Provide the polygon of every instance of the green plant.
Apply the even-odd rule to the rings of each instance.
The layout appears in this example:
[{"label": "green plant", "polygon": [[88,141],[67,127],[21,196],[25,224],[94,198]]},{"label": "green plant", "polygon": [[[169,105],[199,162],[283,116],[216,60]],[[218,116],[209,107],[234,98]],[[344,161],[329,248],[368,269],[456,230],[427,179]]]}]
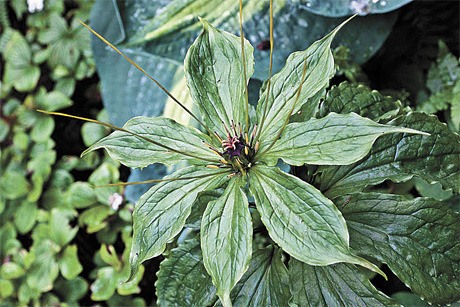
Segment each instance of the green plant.
[{"label": "green plant", "polygon": [[[32,305],[43,306],[62,305],[77,305],[91,295],[93,301],[104,301],[110,306],[138,304],[145,305],[144,299],[133,296],[141,291],[138,285],[142,272],[137,275],[138,279],[128,284],[118,285],[117,280],[129,278],[128,256],[132,230],[131,213],[134,207],[121,197],[122,191],[120,187],[95,187],[119,181],[119,165],[108,157],[91,154],[82,159],[71,156],[64,156],[56,148],[53,132],[57,135],[55,119],[36,112],[37,108],[49,111],[59,110],[72,106],[76,83],[94,75],[95,68],[89,43],[89,33],[76,26],[77,18],[87,21],[92,1],[66,2],[75,8],[67,11],[63,0],[47,0],[43,11],[27,14],[26,2],[21,0],[0,1],[0,47],[2,59],[0,63],[1,78],[0,89],[0,306]],[[87,147],[93,143],[91,139],[104,137],[109,131],[85,123],[82,130],[83,140]],[[74,175],[85,171],[90,172],[88,182],[76,181]],[[95,248],[85,243],[84,237],[94,236]],[[107,120],[102,112],[98,118]],[[94,268],[90,273],[89,266]]]},{"label": "green plant", "polygon": [[[168,252],[158,275],[157,292],[159,304],[214,304],[218,295],[223,305],[264,302],[302,304],[334,303],[334,300],[389,305],[396,303],[378,292],[352,263],[385,275],[370,259],[384,263],[415,292],[431,302],[448,303],[458,299],[459,243],[458,215],[450,207],[432,199],[418,198],[412,200],[370,189],[386,180],[401,182],[416,176],[428,181],[436,181],[457,192],[459,136],[451,132],[434,117],[405,108],[398,102],[362,87],[345,83],[331,89],[321,104],[319,98],[335,72],[330,44],[338,28],[303,52],[294,53],[288,58],[285,68],[268,80],[262,90],[256,111],[248,104],[246,83],[252,71],[252,49],[249,43],[230,34],[218,30],[203,20],[204,30],[188,51],[185,62],[186,77],[193,99],[200,109],[202,120],[191,114],[206,130],[207,134],[179,124],[170,119],[139,117],[131,119],[121,128],[100,122],[116,131],[91,146],[85,153],[104,147],[113,158],[130,167],[142,167],[158,162],[169,165],[185,160],[192,165],[167,176],[142,196],[133,213],[134,231],[130,259],[133,276],[142,262],[164,253],[168,243],[188,225],[177,241],[177,247]],[[275,166],[279,159],[291,165],[300,178],[287,174]],[[334,286],[339,281],[348,285],[346,289]],[[154,81],[145,71],[128,59],[136,67]],[[361,92],[360,98],[354,99],[353,92]],[[254,196],[255,207],[249,200]]]}]

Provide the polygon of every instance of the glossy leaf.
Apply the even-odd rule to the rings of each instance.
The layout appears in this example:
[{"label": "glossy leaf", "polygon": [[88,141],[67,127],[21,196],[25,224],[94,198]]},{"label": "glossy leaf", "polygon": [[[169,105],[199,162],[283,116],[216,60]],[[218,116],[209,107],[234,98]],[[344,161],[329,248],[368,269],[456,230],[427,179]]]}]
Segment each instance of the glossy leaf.
[{"label": "glossy leaf", "polygon": [[[169,165],[173,164],[186,160],[194,164],[204,164],[213,161],[217,162],[219,157],[205,146],[203,142],[209,143],[210,139],[205,135],[194,129],[181,125],[170,119],[159,117],[155,118],[145,117],[137,117],[128,121],[122,128],[140,136],[135,136],[126,132],[116,131],[96,143],[87,149],[83,154],[102,148],[106,149],[112,158],[129,167],[144,167],[157,162]],[[157,143],[152,143],[142,138],[147,138]],[[167,148],[157,145],[158,144],[168,147]]]},{"label": "glossy leaf", "polygon": [[192,98],[199,106],[204,123],[213,131],[217,131],[220,136],[226,136],[222,122],[229,128],[233,119],[235,123],[245,124],[245,109],[244,105],[245,97],[245,88],[248,80],[244,80],[243,73],[245,69],[247,78],[253,74],[253,49],[249,42],[245,41],[244,51],[245,55],[245,68],[243,68],[241,44],[240,38],[229,33],[218,30],[202,18],[203,31],[197,39],[189,49],[184,62],[186,77]]},{"label": "glossy leaf", "polygon": [[411,2],[413,0],[374,0],[372,1],[364,0],[310,0],[306,4],[305,9],[315,14],[331,17],[338,17],[351,15],[356,13],[361,15],[386,13],[397,9]]},{"label": "glossy leaf", "polygon": [[[314,96],[329,84],[329,79],[334,75],[334,61],[332,53],[330,49],[332,41],[338,31],[345,24],[343,23],[323,38],[317,41],[304,51],[294,53],[289,56],[283,69],[271,78],[270,94],[267,87],[261,95],[256,110],[259,121],[261,121],[260,140],[262,141],[260,147],[262,151],[274,141],[288,118],[299,110],[306,101]],[[305,64],[306,68],[305,76],[302,80]],[[299,96],[298,94],[300,85],[303,80]]]},{"label": "glossy leaf", "polygon": [[158,280],[155,285],[158,305],[163,306],[175,305],[184,306],[208,306],[212,305],[217,301],[216,288],[212,283],[212,281],[203,264],[203,260],[200,246],[200,242],[196,239],[191,239],[181,244],[176,248],[172,250],[170,255],[160,264],[160,269],[157,274]]},{"label": "glossy leaf", "polygon": [[292,123],[286,126],[282,135],[275,145],[264,154],[261,159],[271,165],[275,165],[279,157],[287,163],[293,165],[311,164],[322,165],[347,165],[358,161],[364,157],[371,149],[373,144],[378,137],[391,133],[399,133],[420,134],[422,133],[412,129],[379,124],[373,121],[353,113],[347,115],[343,115],[331,113],[327,116],[318,120],[313,118],[306,122],[300,123]]},{"label": "glossy leaf", "polygon": [[252,258],[248,269],[241,279],[235,287],[231,294],[232,303],[236,306],[281,306],[286,305],[290,298],[289,285],[289,278],[287,269],[282,260],[282,253],[280,249],[270,247],[255,251],[252,255]]},{"label": "glossy leaf", "polygon": [[322,168],[321,189],[330,198],[349,193],[360,191],[369,185],[376,185],[387,179],[397,182],[406,181],[416,175],[429,182],[440,182],[444,188],[451,188],[458,192],[458,181],[460,169],[460,146],[460,137],[456,134],[449,131],[445,124],[440,123],[436,117],[420,113],[410,113],[393,121],[392,124],[430,133],[430,136],[426,136],[407,134],[393,134],[379,138],[374,145],[368,156],[357,163],[348,166],[328,167]]},{"label": "glossy leaf", "polygon": [[251,217],[246,196],[241,189],[243,182],[237,177],[232,179],[221,197],[216,200],[209,203],[203,215],[201,226],[201,244],[203,256],[203,262],[207,272],[211,275],[213,283],[217,288],[217,293],[224,306],[231,305],[230,298],[230,292],[241,277],[248,268],[252,252],[252,228]]},{"label": "glossy leaf", "polygon": [[394,301],[377,290],[370,282],[366,276],[359,272],[357,268],[352,265],[343,263],[326,266],[312,266],[301,262],[292,258],[289,262],[289,274],[292,296],[290,303],[300,307],[305,305],[314,306],[398,306]]},{"label": "glossy leaf", "polygon": [[[228,172],[224,172],[216,170],[207,169],[203,167],[190,167],[177,171],[164,179],[185,177],[181,180],[167,181],[159,183],[153,187],[145,194],[141,198],[135,208],[133,215],[133,243],[130,256],[131,270],[131,276],[133,276],[139,266],[143,261],[159,255],[164,251],[167,242],[179,233],[183,227],[187,218],[190,213],[192,205],[199,193],[205,190],[219,188],[227,179]],[[199,177],[203,178],[185,179],[191,177]]]},{"label": "glossy leaf", "polygon": [[258,165],[252,168],[250,174],[250,190],[254,196],[257,208],[261,215],[262,222],[266,227],[271,238],[290,255],[303,262],[313,265],[327,265],[340,262],[346,262],[358,264],[378,272],[378,268],[365,260],[352,254],[348,244],[349,239],[345,221],[341,214],[331,201],[322,195],[317,189],[305,182],[276,168]]},{"label": "glossy leaf", "polygon": [[321,104],[317,116],[320,117],[324,117],[330,113],[333,112],[340,114],[347,114],[353,112],[363,117],[366,117],[375,121],[379,121],[381,119],[397,115],[402,106],[401,102],[395,100],[388,96],[384,96],[377,91],[371,90],[363,85],[353,84],[346,82],[342,82],[337,86],[333,86],[328,92],[326,97]]},{"label": "glossy leaf", "polygon": [[385,263],[397,276],[416,293],[431,303],[444,304],[459,300],[460,296],[458,290],[460,286],[460,230],[459,226],[460,215],[453,212],[446,204],[427,198],[417,198],[413,200],[408,200],[401,196],[386,194],[372,193],[368,194],[354,194],[347,205],[341,209],[349,227],[352,247]]}]

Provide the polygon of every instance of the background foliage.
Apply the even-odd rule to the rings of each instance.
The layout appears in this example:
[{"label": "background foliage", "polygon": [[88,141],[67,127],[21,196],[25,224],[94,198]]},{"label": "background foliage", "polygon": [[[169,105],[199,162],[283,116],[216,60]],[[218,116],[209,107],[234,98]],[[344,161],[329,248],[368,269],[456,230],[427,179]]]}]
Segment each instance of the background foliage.
[{"label": "background foliage", "polygon": [[[146,6],[144,1],[129,1],[124,5],[106,1],[62,0],[46,0],[44,10],[29,14],[24,0],[0,1],[1,36],[0,133],[0,305],[33,304],[49,305],[61,303],[88,305],[102,300],[109,305],[143,305],[153,302],[154,273],[159,267],[159,259],[145,263],[148,275],[141,269],[133,282],[122,284],[128,273],[128,253],[131,242],[131,213],[133,206],[125,197],[135,201],[142,191],[127,192],[119,187],[94,187],[127,179],[127,171],[105,155],[93,153],[82,159],[77,157],[84,148],[109,132],[98,126],[48,117],[34,112],[36,108],[94,117],[120,125],[133,115],[158,115],[164,112],[187,123],[191,120],[169,104],[166,98],[118,56],[96,41],[91,52],[89,32],[81,28],[76,20],[88,21],[93,4],[92,25],[156,77],[183,100],[188,101],[181,69],[185,51],[200,31],[195,21],[176,15],[176,11],[160,11],[166,2],[155,1],[155,5]],[[364,100],[371,99],[390,114],[407,106],[437,115],[452,132],[458,132],[460,123],[460,71],[458,57],[458,9],[450,2],[413,3],[393,11],[408,1],[401,1],[388,13],[358,18],[335,42],[349,46],[336,48],[334,54],[339,69],[325,101],[330,103],[319,112],[333,109],[338,97],[349,95]],[[279,1],[275,19],[276,39],[275,70],[283,66],[287,55],[298,49],[303,49],[341,21],[340,16],[351,14],[338,7],[331,11],[316,11],[314,0],[309,7],[297,1]],[[256,72],[251,84],[256,94],[267,72],[268,53],[264,44],[268,37],[267,7],[256,1],[248,1],[245,8],[245,33],[255,48]],[[458,211],[459,198],[450,191],[443,190],[440,184],[430,184],[429,178],[415,178],[403,184],[382,183],[379,189],[411,197],[422,195],[449,202]],[[283,284],[286,277],[278,251],[260,250],[254,254],[248,273],[241,284],[252,284],[251,278]],[[193,238],[183,244],[169,246],[170,259],[162,263],[162,274],[167,274],[174,263],[199,263],[201,255]],[[194,9],[222,29],[236,32],[235,8],[219,3],[215,9],[198,4]],[[388,284],[377,278],[372,281],[382,291],[407,304],[424,304],[393,276]],[[309,272],[303,268],[305,274],[321,274],[325,281],[336,273],[350,270],[345,266],[338,266],[331,271]],[[155,167],[146,175],[132,173],[132,180],[162,175],[168,170]],[[213,303],[213,288],[192,294],[207,303]],[[99,112],[102,107],[95,71],[95,59],[102,86],[102,93],[107,111]],[[363,108],[364,116],[372,117],[382,111]],[[174,297],[160,296],[158,302],[174,302]],[[361,280],[350,280],[349,287],[359,285]],[[324,187],[331,195],[341,190]],[[183,278],[181,270],[169,273]],[[233,13],[220,18],[224,9]],[[301,300],[302,293],[298,292],[293,300]],[[237,286],[236,293],[243,290],[243,286]],[[158,281],[157,288],[167,286]],[[271,259],[271,267],[263,266]],[[359,290],[365,295],[367,286]],[[187,280],[191,285],[198,280]],[[302,264],[291,263],[293,268]],[[202,195],[212,199],[215,195]],[[380,89],[380,93],[368,88]]]}]

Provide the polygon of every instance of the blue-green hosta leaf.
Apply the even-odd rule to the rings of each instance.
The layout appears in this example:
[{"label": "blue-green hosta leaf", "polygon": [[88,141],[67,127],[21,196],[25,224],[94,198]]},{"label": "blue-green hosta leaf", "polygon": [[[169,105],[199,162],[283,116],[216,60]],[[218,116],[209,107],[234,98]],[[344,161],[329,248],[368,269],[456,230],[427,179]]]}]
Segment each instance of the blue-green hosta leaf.
[{"label": "blue-green hosta leaf", "polygon": [[323,117],[332,112],[340,114],[347,114],[353,112],[363,117],[369,118],[375,121],[396,115],[402,106],[401,102],[395,100],[388,96],[384,96],[377,91],[371,90],[365,86],[346,82],[343,82],[337,86],[333,86],[328,92],[326,97],[321,104],[318,112],[317,117]]},{"label": "blue-green hosta leaf", "polygon": [[294,306],[363,306],[398,306],[394,301],[377,290],[370,282],[367,277],[360,273],[354,265],[340,263],[326,266],[312,266],[301,262],[291,258],[289,262],[289,273],[292,296],[290,303],[295,304]]},{"label": "blue-green hosta leaf", "polygon": [[452,132],[435,117],[415,112],[396,119],[392,123],[398,126],[403,126],[430,133],[430,136],[425,136],[409,134],[395,134],[384,136],[378,139],[372,148],[369,155],[362,160],[354,164],[346,166],[326,167],[322,168],[321,189],[330,198],[349,193],[360,191],[369,185],[376,185],[388,179],[397,182],[406,181],[416,175],[428,182],[440,182],[444,188],[450,188],[457,192],[460,168],[460,136]]},{"label": "blue-green hosta leaf", "polygon": [[401,196],[386,194],[372,193],[368,194],[354,194],[347,205],[341,209],[349,227],[352,247],[387,264],[392,271],[413,291],[431,303],[446,304],[460,299],[460,294],[458,290],[460,286],[460,215],[452,211],[446,204],[427,198],[417,198],[413,200],[408,200]]},{"label": "blue-green hosta leaf", "polygon": [[[297,112],[308,99],[314,96],[326,86],[334,73],[334,60],[330,47],[333,39],[338,31],[345,24],[342,24],[320,40],[317,41],[304,51],[294,53],[289,56],[283,69],[271,78],[271,84],[269,96],[267,100],[268,86],[261,95],[258,103],[256,112],[261,126],[260,131],[261,151],[275,140],[279,131],[285,124],[287,118],[291,115]],[[305,63],[307,64],[305,77],[302,84],[300,95],[296,98],[302,78]]]},{"label": "blue-green hosta leaf", "polygon": [[212,283],[212,281],[203,264],[203,260],[199,240],[195,239],[191,239],[186,241],[171,251],[170,255],[160,264],[160,269],[157,274],[158,280],[155,285],[158,300],[157,302],[159,306],[171,306],[175,305],[182,306],[212,306],[217,299],[216,292],[216,288]]},{"label": "blue-green hosta leaf", "polygon": [[252,258],[248,269],[231,293],[231,297],[232,301],[235,306],[282,306],[286,305],[290,298],[289,285],[289,279],[288,272],[282,260],[282,250],[271,247],[267,247],[256,251],[252,254]]},{"label": "blue-green hosta leaf", "polygon": [[356,13],[360,15],[375,14],[380,14],[389,12],[397,9],[411,2],[413,0],[371,0],[373,1],[365,0],[308,0],[305,9],[315,14],[331,17],[338,17],[351,15]]},{"label": "blue-green hosta leaf", "polygon": [[[131,251],[130,260],[132,272],[130,276],[133,276],[139,266],[143,261],[159,255],[163,252],[167,242],[179,233],[183,227],[187,218],[191,211],[191,207],[197,196],[201,191],[215,189],[223,185],[227,178],[228,172],[213,170],[202,167],[189,167],[180,170],[164,178],[166,179],[177,178],[185,178],[181,180],[165,181],[157,184],[141,197],[135,208],[133,215],[133,243]],[[192,177],[200,177],[202,178],[186,179]]]},{"label": "blue-green hosta leaf", "polygon": [[230,293],[232,289],[248,268],[252,252],[252,224],[246,196],[241,189],[242,182],[239,177],[235,177],[231,181],[221,197],[216,200],[209,203],[203,215],[201,226],[201,243],[204,265],[207,271],[211,275],[213,282],[217,288],[217,293],[224,306],[231,305],[230,300]]},{"label": "blue-green hosta leaf", "polygon": [[262,221],[266,227],[271,238],[290,255],[303,262],[313,265],[326,265],[341,262],[347,262],[361,265],[375,271],[380,271],[374,265],[359,257],[352,254],[349,248],[349,238],[345,221],[339,211],[332,202],[321,194],[317,189],[305,182],[291,175],[285,173],[277,168],[258,165],[250,169],[250,189],[256,201],[257,209],[260,213]]},{"label": "blue-green hosta leaf", "polygon": [[378,137],[391,133],[415,133],[422,134],[421,132],[407,128],[379,124],[371,120],[352,113],[345,115],[331,113],[325,117],[320,119],[311,119],[305,122],[288,124],[280,138],[265,154],[261,155],[261,159],[271,165],[275,165],[279,158],[283,159],[286,163],[293,165],[311,164],[322,165],[347,165],[358,161],[364,157],[371,149],[373,144]]},{"label": "blue-green hosta leaf", "polygon": [[213,131],[217,131],[221,135],[226,135],[222,122],[229,127],[232,119],[237,123],[245,123],[245,87],[248,81],[244,79],[243,71],[246,70],[246,77],[249,79],[253,72],[253,48],[246,40],[244,46],[245,59],[244,68],[242,58],[241,42],[239,38],[229,33],[218,30],[206,21],[202,20],[204,30],[189,49],[184,62],[187,81],[190,89],[190,93],[193,99],[199,106],[204,123]]},{"label": "blue-green hosta leaf", "polygon": [[[185,160],[195,164],[200,164],[218,161],[218,156],[206,147],[202,142],[210,142],[209,137],[192,128],[181,125],[171,119],[160,117],[155,118],[147,117],[137,117],[128,121],[122,128],[140,136],[135,136],[125,132],[117,131],[102,139],[87,149],[83,154],[87,153],[100,148],[105,148],[112,158],[129,167],[144,167],[157,162],[169,165],[177,163]],[[165,148],[141,138],[142,137],[147,138],[170,148],[170,149]]]}]

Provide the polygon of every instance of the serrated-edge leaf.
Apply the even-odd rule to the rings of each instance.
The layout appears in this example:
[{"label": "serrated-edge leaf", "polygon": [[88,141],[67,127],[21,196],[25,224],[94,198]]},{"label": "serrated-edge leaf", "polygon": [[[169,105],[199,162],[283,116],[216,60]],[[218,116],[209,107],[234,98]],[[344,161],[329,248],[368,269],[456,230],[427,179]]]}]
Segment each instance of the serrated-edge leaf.
[{"label": "serrated-edge leaf", "polygon": [[[193,128],[184,126],[171,119],[162,117],[150,118],[152,117],[135,117],[128,121],[122,128],[136,134],[137,136],[121,131],[116,131],[96,143],[83,152],[82,155],[95,150],[102,148],[106,149],[112,158],[129,167],[144,167],[154,163],[159,163],[170,165],[186,160],[193,164],[203,164],[211,162],[217,162],[219,157],[205,146],[203,142],[210,143],[210,138],[204,134]],[[149,139],[159,144],[166,146],[166,148],[148,141],[145,138]]]},{"label": "serrated-edge leaf", "polygon": [[349,248],[349,238],[345,221],[340,212],[331,201],[322,195],[317,189],[305,182],[274,167],[258,165],[250,170],[250,189],[255,199],[257,209],[261,215],[261,220],[266,227],[271,238],[290,255],[303,262],[313,265],[325,265],[343,262],[358,264],[381,274],[385,276],[376,266],[365,260],[352,254]]},{"label": "serrated-edge leaf", "polygon": [[325,117],[318,119],[313,118],[303,123],[292,123],[287,125],[279,140],[265,153],[261,155],[260,159],[270,165],[275,165],[279,158],[283,159],[287,163],[293,165],[313,164],[320,165],[347,165],[358,161],[364,157],[371,149],[373,144],[378,137],[391,133],[427,134],[416,130],[402,127],[379,124],[371,120],[352,113],[346,115],[331,113]]},{"label": "serrated-edge leaf", "polygon": [[160,265],[160,269],[157,274],[158,279],[155,284],[156,294],[158,298],[157,302],[159,306],[179,305],[184,306],[208,306],[213,305],[217,299],[216,292],[216,288],[212,283],[212,279],[208,274],[203,264],[203,260],[200,245],[200,241],[195,238],[188,240],[181,244],[176,248],[172,249],[170,254]]},{"label": "serrated-edge leaf", "polygon": [[322,173],[320,189],[330,198],[363,190],[366,186],[378,184],[388,179],[397,182],[406,181],[417,175],[429,183],[440,182],[446,189],[450,188],[457,192],[459,188],[458,181],[460,177],[460,136],[450,131],[445,124],[441,123],[436,117],[417,112],[412,112],[394,120],[388,124],[407,127],[430,133],[430,136],[426,136],[407,134],[394,134],[383,136],[376,141],[369,154],[359,162],[348,166],[324,167],[318,171]]},{"label": "serrated-edge leaf", "polygon": [[146,260],[160,255],[164,250],[167,242],[179,233],[191,211],[191,207],[199,193],[205,190],[210,190],[218,188],[226,182],[228,173],[203,167],[198,167],[192,166],[180,170],[164,178],[167,179],[184,177],[195,177],[204,176],[199,178],[169,181],[165,181],[157,184],[147,191],[140,199],[135,208],[133,215],[133,243],[130,256],[131,272],[131,278],[135,274],[139,265]]},{"label": "serrated-edge leaf", "polygon": [[231,294],[231,299],[235,306],[281,306],[286,305],[290,298],[289,285],[289,280],[288,271],[282,260],[282,250],[277,248],[270,246],[266,248],[257,250],[253,253],[249,268],[235,287]]},{"label": "serrated-edge leaf", "polygon": [[207,272],[211,275],[213,282],[217,288],[217,293],[224,306],[229,302],[229,296],[232,289],[248,268],[252,252],[252,228],[251,217],[248,206],[248,201],[244,193],[241,189],[242,183],[240,177],[233,177],[228,186],[221,197],[209,203],[203,215],[201,226],[201,245],[203,256],[203,262]]},{"label": "serrated-edge leaf", "polygon": [[444,304],[450,303],[460,299],[459,289],[460,285],[460,229],[459,225],[460,215],[451,210],[449,206],[429,198],[417,198],[413,200],[408,200],[402,196],[397,195],[373,193],[362,193],[353,195],[346,206],[341,209],[349,226],[352,246],[357,249],[387,264],[397,277],[403,281],[413,291],[431,303]]},{"label": "serrated-edge leaf", "polygon": [[321,103],[316,117],[323,117],[332,112],[340,114],[347,114],[353,112],[361,116],[377,121],[386,114],[396,114],[402,106],[401,102],[389,96],[384,96],[375,90],[372,90],[363,85],[350,83],[346,81],[341,83],[337,86],[333,86],[328,92],[325,98]]},{"label": "serrated-edge leaf", "polygon": [[[245,122],[244,93],[248,80],[243,80],[243,67],[241,51],[241,42],[239,38],[230,33],[218,30],[205,20],[201,19],[204,30],[189,49],[184,62],[187,81],[193,101],[198,104],[204,121],[211,131],[216,131],[221,135],[226,135],[222,122],[229,128],[233,119],[236,124]],[[246,39],[244,45],[246,74],[248,79],[253,73],[253,48]]]},{"label": "serrated-edge leaf", "polygon": [[341,263],[325,266],[312,266],[301,262],[291,257],[289,264],[289,270],[290,286],[292,297],[290,303],[299,306],[307,305],[314,306],[399,306],[393,300],[377,290],[363,274],[353,265]]}]

